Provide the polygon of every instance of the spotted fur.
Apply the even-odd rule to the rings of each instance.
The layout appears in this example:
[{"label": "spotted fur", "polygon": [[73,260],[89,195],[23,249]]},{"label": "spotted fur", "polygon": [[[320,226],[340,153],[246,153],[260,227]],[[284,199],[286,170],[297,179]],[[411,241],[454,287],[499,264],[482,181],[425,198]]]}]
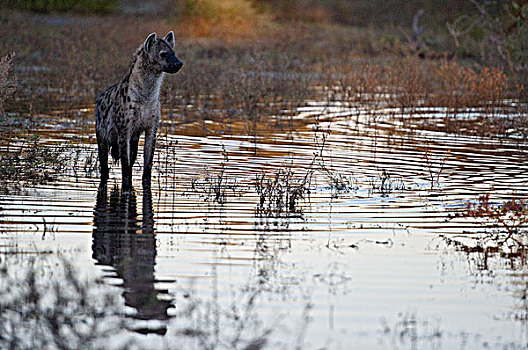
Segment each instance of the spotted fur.
[{"label": "spotted fur", "polygon": [[158,38],[155,33],[150,34],[145,41],[135,52],[127,74],[122,81],[111,86],[101,93],[97,99],[95,109],[96,129],[101,175],[101,181],[105,183],[109,177],[108,156],[109,152],[113,159],[121,162],[123,187],[129,187],[132,183],[132,167],[136,160],[140,135],[145,132],[143,180],[144,185],[150,183],[151,172],[157,132],[161,117],[160,92],[163,79],[165,73],[175,73],[179,71],[183,64],[176,56],[174,52],[174,35],[172,31],[163,38]]}]

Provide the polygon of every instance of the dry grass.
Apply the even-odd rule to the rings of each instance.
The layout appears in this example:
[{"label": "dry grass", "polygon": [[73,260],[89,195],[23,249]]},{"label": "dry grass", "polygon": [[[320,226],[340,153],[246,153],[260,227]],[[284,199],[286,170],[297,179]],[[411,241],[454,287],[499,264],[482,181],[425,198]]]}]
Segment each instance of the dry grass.
[{"label": "dry grass", "polygon": [[328,85],[335,87],[329,93],[337,95],[330,98],[353,103],[366,103],[370,104],[384,102],[404,109],[413,107],[436,106],[446,107],[453,110],[458,110],[497,103],[501,103],[504,98],[511,95],[510,82],[503,70],[497,67],[485,67],[480,70],[461,65],[455,61],[449,61],[445,59],[440,61],[425,61],[413,56],[401,59],[393,59],[390,64],[378,65],[368,64],[357,70],[349,66],[333,68],[330,72]]},{"label": "dry grass", "polygon": [[115,10],[117,6],[117,0],[41,0],[37,1],[21,0],[5,0],[1,6],[11,8],[16,8],[24,10],[44,13],[51,12],[66,12],[89,13],[97,13],[101,14],[105,13],[109,13]]},{"label": "dry grass", "polygon": [[[438,61],[423,60],[412,56],[400,59],[395,57],[389,64],[368,64],[357,70],[348,65],[331,69],[327,75],[326,98],[331,101],[347,102],[350,107],[362,107],[370,118],[370,122],[375,123],[379,115],[382,108],[390,107],[389,114],[396,118],[400,118],[400,122],[408,128],[432,129],[443,132],[483,136],[508,137],[512,135],[526,139],[526,129],[525,125],[528,106],[521,102],[523,97],[517,94],[515,85],[500,67],[486,67],[479,69],[463,65],[458,62],[445,59]],[[428,108],[443,108],[445,116],[443,126],[429,125],[427,120],[419,119],[421,111]]]},{"label": "dry grass", "polygon": [[[176,77],[167,77],[162,92],[162,105],[169,114],[169,121],[202,123],[209,120],[241,126],[245,134],[257,137],[261,130],[286,126],[291,127],[288,112],[313,97],[348,102],[351,107],[366,107],[372,116],[378,115],[378,107],[393,106],[414,113],[417,107],[439,106],[448,108],[448,117],[453,117],[469,108],[479,108],[485,117],[494,117],[505,98],[516,97],[512,89],[515,85],[499,67],[474,68],[462,65],[457,61],[420,59],[398,45],[387,45],[387,33],[332,25],[276,24],[261,19],[266,17],[247,2],[227,1],[219,2],[205,1],[189,3],[188,16],[153,21],[147,18],[121,18],[71,17],[56,19],[14,12],[2,16],[1,26],[6,35],[0,44],[0,52],[17,51],[15,65],[20,81],[18,93],[6,107],[11,112],[17,112],[23,118],[38,119],[38,115],[59,109],[63,116],[77,118],[78,107],[93,106],[95,98],[105,87],[121,79],[124,74],[133,51],[151,31],[164,33],[171,29],[177,33],[177,53],[186,66]],[[196,29],[192,21],[208,21],[209,29]],[[224,33],[220,27],[225,26],[234,31],[239,29],[242,35]],[[453,130],[459,123],[454,119],[445,123]],[[321,96],[314,87],[326,87],[326,96]],[[520,105],[515,107],[517,115],[524,113]],[[256,16],[243,16],[246,10]],[[495,121],[489,121],[490,129]],[[54,21],[65,21],[59,25]]]}]

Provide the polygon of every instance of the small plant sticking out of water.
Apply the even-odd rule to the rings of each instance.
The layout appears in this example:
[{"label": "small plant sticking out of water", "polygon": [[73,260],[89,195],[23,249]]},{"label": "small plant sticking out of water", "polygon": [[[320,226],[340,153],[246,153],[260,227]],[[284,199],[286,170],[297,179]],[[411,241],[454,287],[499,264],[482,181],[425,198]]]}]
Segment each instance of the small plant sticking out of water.
[{"label": "small plant sticking out of water", "polygon": [[445,156],[433,156],[431,149],[426,149],[423,158],[427,166],[428,176],[431,191],[435,186],[439,187],[440,183],[439,180],[442,173],[444,169],[446,162],[449,160],[451,151],[448,150],[448,154]]},{"label": "small plant sticking out of water", "polygon": [[69,154],[71,162],[71,167],[74,176],[77,181],[80,171],[85,176],[90,178],[99,176],[98,165],[98,160],[97,151],[93,149],[89,149],[82,147],[84,148],[78,148]]},{"label": "small plant sticking out of water", "polygon": [[255,188],[260,200],[257,209],[257,216],[262,217],[280,217],[293,215],[302,213],[298,205],[299,201],[305,198],[310,192],[310,185],[314,171],[311,167],[307,169],[306,173],[300,178],[295,176],[291,167],[284,169],[280,169],[273,174],[270,178],[263,172],[257,175],[255,181]]},{"label": "small plant sticking out of water", "polygon": [[339,173],[335,173],[331,171],[322,164],[321,165],[321,169],[328,178],[330,189],[334,191],[333,197],[337,197],[339,193],[347,193],[352,191],[356,191],[360,188],[357,184],[357,180],[354,176],[350,175],[349,176]]},{"label": "small plant sticking out of water", "polygon": [[220,204],[226,203],[227,199],[227,191],[230,190],[236,195],[237,183],[236,178],[228,179],[226,172],[227,165],[229,161],[229,155],[223,144],[222,147],[222,153],[223,159],[220,168],[216,173],[206,168],[205,173],[202,180],[200,177],[195,177],[191,179],[191,191],[194,192],[201,193],[204,197],[206,201],[211,201]]},{"label": "small plant sticking out of water", "polygon": [[[478,271],[490,269],[490,263],[506,261],[508,268],[517,269],[525,269],[528,262],[528,238],[526,228],[528,221],[528,205],[525,200],[514,197],[503,202],[496,203],[490,202],[490,193],[478,197],[475,201],[467,202],[465,211],[453,216],[475,219],[479,220],[486,229],[483,234],[475,236],[465,236],[460,239],[459,237],[439,236],[443,243],[463,253],[467,254],[468,260]],[[489,259],[494,257],[505,259],[500,261]]]},{"label": "small plant sticking out of water", "polygon": [[[339,193],[346,193],[358,190],[357,179],[352,175],[347,175],[333,171],[332,172],[331,166],[327,166],[326,162],[325,151],[326,142],[329,134],[330,134],[330,130],[321,132],[321,131],[318,125],[315,130],[315,135],[314,140],[318,151],[314,153],[314,157],[312,161],[311,167],[314,167],[317,162],[317,168],[327,177],[329,186],[333,192],[333,197],[337,197]],[[320,137],[317,135],[321,133]]]},{"label": "small plant sticking out of water", "polygon": [[161,151],[155,154],[157,158],[154,164],[154,168],[156,169],[159,194],[168,190],[175,174],[173,166],[178,162],[178,141],[170,139],[168,133],[163,136],[158,138],[158,144],[157,148]]},{"label": "small plant sticking out of water", "polygon": [[392,177],[390,173],[386,170],[383,170],[378,178],[369,178],[370,188],[369,193],[377,193],[381,194],[381,197],[387,197],[395,191],[402,191],[406,188],[401,177],[396,178]]}]

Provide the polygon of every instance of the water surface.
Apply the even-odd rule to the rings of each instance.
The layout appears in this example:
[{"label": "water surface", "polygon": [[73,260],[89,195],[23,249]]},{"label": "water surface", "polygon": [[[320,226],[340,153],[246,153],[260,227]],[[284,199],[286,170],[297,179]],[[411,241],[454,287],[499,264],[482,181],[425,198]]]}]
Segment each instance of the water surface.
[{"label": "water surface", "polygon": [[[524,143],[515,140],[459,136],[442,131],[445,109],[427,109],[408,114],[386,109],[365,111],[354,107],[310,101],[305,106],[273,118],[283,122],[251,134],[239,123],[208,121],[202,123],[182,122],[168,112],[159,138],[151,190],[142,189],[140,163],[134,168],[134,190],[121,191],[119,167],[114,165],[107,188],[99,189],[97,174],[71,165],[59,180],[0,196],[0,243],[3,251],[69,251],[76,265],[87,274],[103,276],[106,284],[122,287],[122,302],[129,310],[132,337],[145,347],[169,346],[175,336],[182,348],[202,348],[209,343],[221,348],[242,347],[243,341],[262,335],[270,348],[403,348],[463,349],[474,348],[528,348],[526,291],[528,284],[523,257],[465,249],[453,244],[452,240],[474,247],[479,236],[497,230],[492,222],[462,216],[468,203],[487,193],[494,204],[527,196],[528,168]],[[65,141],[81,161],[94,156],[96,148],[89,123],[63,123],[59,131],[60,111],[40,132],[50,146]],[[258,186],[276,183],[273,191],[261,197]],[[459,114],[459,118],[471,121],[472,115]],[[277,195],[282,191],[290,193],[289,197]],[[292,205],[291,193],[297,193]]]}]

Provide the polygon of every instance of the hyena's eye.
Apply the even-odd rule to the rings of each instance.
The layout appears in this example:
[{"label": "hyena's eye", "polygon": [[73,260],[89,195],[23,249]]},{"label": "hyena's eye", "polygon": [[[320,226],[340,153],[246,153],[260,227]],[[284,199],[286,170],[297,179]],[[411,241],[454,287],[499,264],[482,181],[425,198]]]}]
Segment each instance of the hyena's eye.
[{"label": "hyena's eye", "polygon": [[161,58],[165,58],[168,57],[169,53],[168,55],[168,52],[162,51],[161,53],[160,51],[160,56]]}]

